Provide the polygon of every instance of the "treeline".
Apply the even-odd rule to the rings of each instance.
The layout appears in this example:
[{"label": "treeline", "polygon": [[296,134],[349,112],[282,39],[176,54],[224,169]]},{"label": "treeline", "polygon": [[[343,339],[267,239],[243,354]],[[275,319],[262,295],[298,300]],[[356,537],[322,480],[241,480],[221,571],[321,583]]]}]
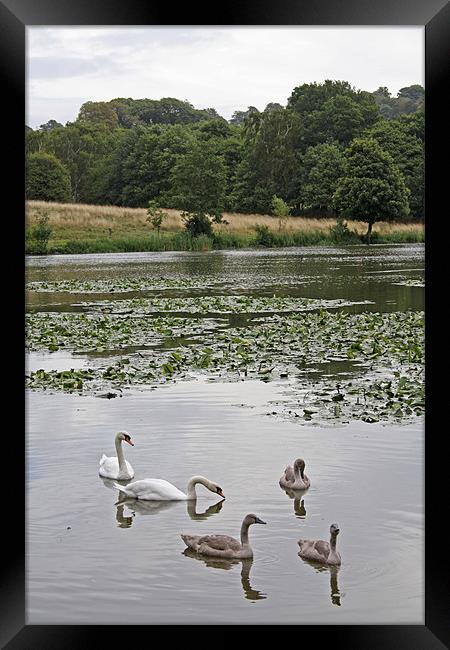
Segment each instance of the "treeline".
[{"label": "treeline", "polygon": [[[419,84],[402,89],[394,99],[384,87],[372,93],[355,89],[348,82],[327,80],[323,83],[304,84],[293,89],[286,106],[271,102],[262,112],[251,106],[247,111],[236,111],[228,122],[212,108],[200,110],[179,99],[115,99],[109,102],[87,102],[81,106],[77,120],[64,126],[52,119],[35,131],[26,126],[26,147],[27,159],[26,192],[28,199],[140,207],[147,207],[150,200],[164,207],[188,210],[206,195],[205,204],[197,209],[208,213],[224,211],[248,213],[272,213],[274,195],[288,204],[291,215],[331,216],[340,211],[351,217],[352,207],[347,204],[352,191],[361,203],[361,192],[367,191],[367,178],[371,179],[368,203],[385,202],[382,212],[393,218],[404,216],[414,219],[424,219],[424,90]],[[396,189],[392,197],[386,194],[387,186]],[[383,197],[379,196],[379,181],[384,183]]]}]

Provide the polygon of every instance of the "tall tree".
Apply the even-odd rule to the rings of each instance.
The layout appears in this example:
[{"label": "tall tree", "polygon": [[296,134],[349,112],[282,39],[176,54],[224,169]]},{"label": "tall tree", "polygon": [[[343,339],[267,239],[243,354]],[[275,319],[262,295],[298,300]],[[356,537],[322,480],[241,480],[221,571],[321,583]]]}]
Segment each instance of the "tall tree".
[{"label": "tall tree", "polygon": [[419,117],[417,113],[413,116],[402,116],[407,119],[383,120],[373,126],[364,133],[364,137],[372,138],[377,141],[384,151],[390,154],[403,175],[406,185],[410,191],[409,200],[410,210],[412,217],[422,219],[424,215],[424,190],[425,173],[424,143],[414,133],[420,133],[418,126]]},{"label": "tall tree", "polygon": [[78,121],[104,125],[108,128],[116,128],[119,126],[119,122],[117,114],[111,105],[105,102],[96,102],[88,101],[81,106],[78,117]]},{"label": "tall tree", "polygon": [[341,148],[336,144],[322,143],[308,149],[302,160],[302,177],[299,202],[303,208],[314,212],[318,212],[320,216],[324,216],[333,210],[333,195],[336,190],[339,180],[344,173],[344,156]]},{"label": "tall tree", "polygon": [[208,141],[194,143],[188,152],[179,158],[172,171],[172,190],[171,197],[172,206],[192,215],[207,217],[219,221],[224,207],[226,191],[226,167],[222,157],[217,155],[217,151],[213,143]]},{"label": "tall tree", "polygon": [[339,181],[334,196],[334,204],[339,213],[348,218],[368,223],[367,238],[369,244],[373,225],[376,221],[389,221],[407,216],[409,212],[408,200],[409,192],[404,182],[402,174],[389,154],[383,151],[379,144],[375,140],[365,139],[355,139],[346,151],[346,161],[344,175]]},{"label": "tall tree", "polygon": [[67,170],[59,160],[54,156],[50,154],[42,152],[37,152],[29,155],[26,160],[26,198],[30,200],[36,200],[60,202],[68,202],[71,198],[70,178]]}]

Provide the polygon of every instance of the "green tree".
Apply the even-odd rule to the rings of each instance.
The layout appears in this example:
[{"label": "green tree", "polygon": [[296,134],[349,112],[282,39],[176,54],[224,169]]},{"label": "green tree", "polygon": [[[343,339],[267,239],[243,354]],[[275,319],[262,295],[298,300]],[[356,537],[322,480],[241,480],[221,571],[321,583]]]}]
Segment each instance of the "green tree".
[{"label": "green tree", "polygon": [[168,218],[168,213],[167,213],[160,209],[156,201],[150,201],[147,210],[147,215],[146,221],[151,223],[152,227],[157,230],[158,235],[159,235],[162,224],[164,220]]},{"label": "green tree", "polygon": [[37,222],[35,227],[31,230],[31,237],[34,241],[34,252],[38,254],[46,254],[48,249],[48,242],[52,233],[52,228],[48,225],[49,219],[48,211],[44,210],[38,210]]},{"label": "green tree", "polygon": [[231,124],[239,125],[243,125],[246,119],[252,114],[259,114],[259,110],[253,106],[249,106],[247,111],[240,111],[238,110],[234,112],[230,120]]},{"label": "green tree", "polygon": [[372,228],[373,224],[378,221],[389,221],[407,216],[409,212],[408,199],[409,191],[404,183],[403,176],[390,155],[384,151],[375,140],[365,139],[355,139],[346,151],[346,161],[344,175],[339,181],[334,196],[334,205],[340,214],[348,218],[368,223],[367,237],[367,243],[370,243]]},{"label": "green tree", "polygon": [[119,126],[119,122],[117,114],[109,103],[103,102],[96,102],[88,101],[81,106],[78,117],[78,121],[83,122],[89,122],[103,125],[109,128],[116,128]]},{"label": "green tree", "polygon": [[288,217],[290,212],[290,208],[288,204],[281,198],[274,195],[272,198],[272,212],[274,216],[278,217],[279,223],[279,228],[280,232],[285,226]]},{"label": "green tree", "polygon": [[318,211],[320,216],[324,216],[333,209],[333,195],[336,190],[338,182],[344,172],[344,156],[341,148],[335,144],[321,143],[307,149],[302,161],[302,176],[300,194],[300,202],[303,208],[314,212]]},{"label": "green tree", "polygon": [[53,119],[50,120],[44,124],[40,125],[40,130],[44,131],[48,131],[53,129],[56,128],[61,128],[63,125],[55,120]]},{"label": "green tree", "polygon": [[26,162],[26,198],[30,200],[36,200],[60,202],[68,202],[71,198],[70,178],[67,170],[61,162],[54,156],[50,154],[42,152],[39,152],[28,155]]},{"label": "green tree", "polygon": [[183,211],[186,228],[195,235],[208,231],[207,221],[211,226],[211,221],[222,222],[222,213],[225,199],[227,178],[226,173],[226,167],[222,157],[218,154],[213,142],[208,141],[204,142],[195,142],[187,153],[179,158],[172,171],[172,206]]},{"label": "green tree", "polygon": [[421,117],[417,113],[413,115],[404,115],[402,119],[382,120],[373,126],[364,133],[364,137],[375,139],[383,150],[390,154],[403,175],[406,185],[410,191],[409,202],[411,215],[415,218],[424,218],[425,169],[424,142],[414,134],[419,132],[418,125]]},{"label": "green tree", "polygon": [[288,100],[288,108],[292,110],[301,118],[302,128],[298,141],[298,146],[303,153],[308,147],[325,142],[338,142],[345,146],[364,129],[376,122],[381,117],[373,95],[369,92],[354,89],[348,82],[327,80],[323,83],[304,84],[294,89]]},{"label": "green tree", "polygon": [[238,179],[235,190],[237,208],[245,212],[270,212],[272,197],[276,195],[289,202],[296,196],[299,183],[299,152],[297,146],[298,136],[300,125],[298,116],[292,111],[280,108],[261,113],[253,113],[247,118],[244,128],[244,154],[238,170]]},{"label": "green tree", "polygon": [[92,170],[100,160],[110,155],[120,141],[121,129],[110,129],[104,124],[81,120],[74,123],[68,123],[64,128],[56,128],[46,133],[45,150],[53,154],[66,166],[70,174],[73,199],[76,202],[82,202],[86,200],[91,190],[90,183]]}]

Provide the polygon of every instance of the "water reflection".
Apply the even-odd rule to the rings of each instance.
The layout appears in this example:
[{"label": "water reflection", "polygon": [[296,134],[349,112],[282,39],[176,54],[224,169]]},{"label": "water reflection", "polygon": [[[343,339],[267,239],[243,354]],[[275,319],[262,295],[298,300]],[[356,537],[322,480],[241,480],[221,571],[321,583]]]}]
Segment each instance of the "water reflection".
[{"label": "water reflection", "polygon": [[246,599],[252,601],[262,600],[267,598],[267,594],[263,592],[253,588],[250,582],[250,571],[253,564],[253,559],[250,558],[241,560],[237,559],[230,559],[216,558],[199,555],[197,552],[187,547],[182,553],[185,556],[196,559],[202,562],[208,567],[215,569],[230,570],[237,564],[242,563],[240,578],[245,600]]},{"label": "water reflection", "polygon": [[338,574],[341,567],[335,565],[325,566],[319,563],[308,560],[302,559],[303,562],[308,565],[312,568],[318,573],[329,572],[330,576],[330,595],[331,601],[333,605],[341,606],[341,596],[338,584]]},{"label": "water reflection", "polygon": [[[118,500],[114,505],[116,506],[116,520],[120,528],[129,528],[132,524],[133,518],[137,513],[140,515],[153,515],[158,514],[173,507],[182,502],[178,501],[144,501],[133,499],[120,492]],[[218,513],[223,508],[224,499],[221,500],[202,511],[197,511],[197,503],[194,499],[186,501],[187,513],[192,520],[204,520]],[[124,509],[125,505],[131,512],[131,516],[124,516]]]},{"label": "water reflection", "polygon": [[225,499],[221,499],[214,504],[209,506],[205,511],[201,512],[197,512],[197,500],[191,500],[187,501],[187,511],[191,519],[199,521],[201,520],[205,520],[215,514],[219,513],[223,506]]},{"label": "water reflection", "polygon": [[124,504],[119,504],[117,505],[116,516],[116,521],[118,522],[118,526],[122,528],[128,528],[132,525],[132,521],[134,516],[134,512],[131,517],[129,516],[124,516]]},{"label": "water reflection", "polygon": [[308,488],[306,488],[303,490],[294,490],[287,488],[281,488],[289,497],[294,500],[294,512],[297,517],[302,518],[306,518],[306,510],[304,506],[304,500],[303,495],[307,492]]},{"label": "water reflection", "polygon": [[114,483],[118,483],[121,485],[125,485],[131,481],[131,479],[123,480],[117,479],[111,479],[100,476],[99,477],[107,488],[112,490],[116,490]]}]

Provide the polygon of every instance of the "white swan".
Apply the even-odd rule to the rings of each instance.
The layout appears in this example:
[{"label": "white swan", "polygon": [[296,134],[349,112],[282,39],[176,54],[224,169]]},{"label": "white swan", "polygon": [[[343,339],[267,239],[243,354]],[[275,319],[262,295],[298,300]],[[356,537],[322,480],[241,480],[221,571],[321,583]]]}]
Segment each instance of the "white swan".
[{"label": "white swan", "polygon": [[197,496],[195,489],[196,484],[202,484],[209,490],[220,495],[221,497],[225,498],[221,487],[206,478],[202,476],[194,476],[189,481],[187,488],[187,495],[167,481],[162,479],[143,479],[135,481],[124,486],[115,483],[114,486],[128,496],[136,499],[162,501],[166,500],[168,501],[195,500]]},{"label": "white swan", "polygon": [[290,465],[286,467],[284,474],[279,481],[279,485],[284,488],[288,488],[292,490],[300,490],[310,488],[310,480],[304,472],[305,462],[302,458],[297,458],[292,466]]},{"label": "white swan", "polygon": [[322,540],[309,540],[301,539],[297,541],[300,548],[298,555],[304,559],[330,565],[341,565],[341,557],[336,548],[336,538],[340,531],[338,524],[332,524],[330,527],[330,543]]},{"label": "white swan", "polygon": [[198,553],[209,556],[224,558],[234,558],[241,559],[253,557],[253,551],[249,543],[248,532],[249,526],[253,524],[266,524],[254,514],[247,514],[244,519],[241,528],[241,542],[227,535],[211,535],[197,536],[181,534],[181,537],[187,546]]},{"label": "white swan", "polygon": [[106,478],[120,480],[126,480],[134,478],[134,470],[129,462],[125,460],[124,453],[122,447],[122,440],[134,447],[134,444],[129,433],[125,431],[119,431],[115,437],[115,444],[117,457],[107,457],[104,453],[99,462],[99,475]]}]

